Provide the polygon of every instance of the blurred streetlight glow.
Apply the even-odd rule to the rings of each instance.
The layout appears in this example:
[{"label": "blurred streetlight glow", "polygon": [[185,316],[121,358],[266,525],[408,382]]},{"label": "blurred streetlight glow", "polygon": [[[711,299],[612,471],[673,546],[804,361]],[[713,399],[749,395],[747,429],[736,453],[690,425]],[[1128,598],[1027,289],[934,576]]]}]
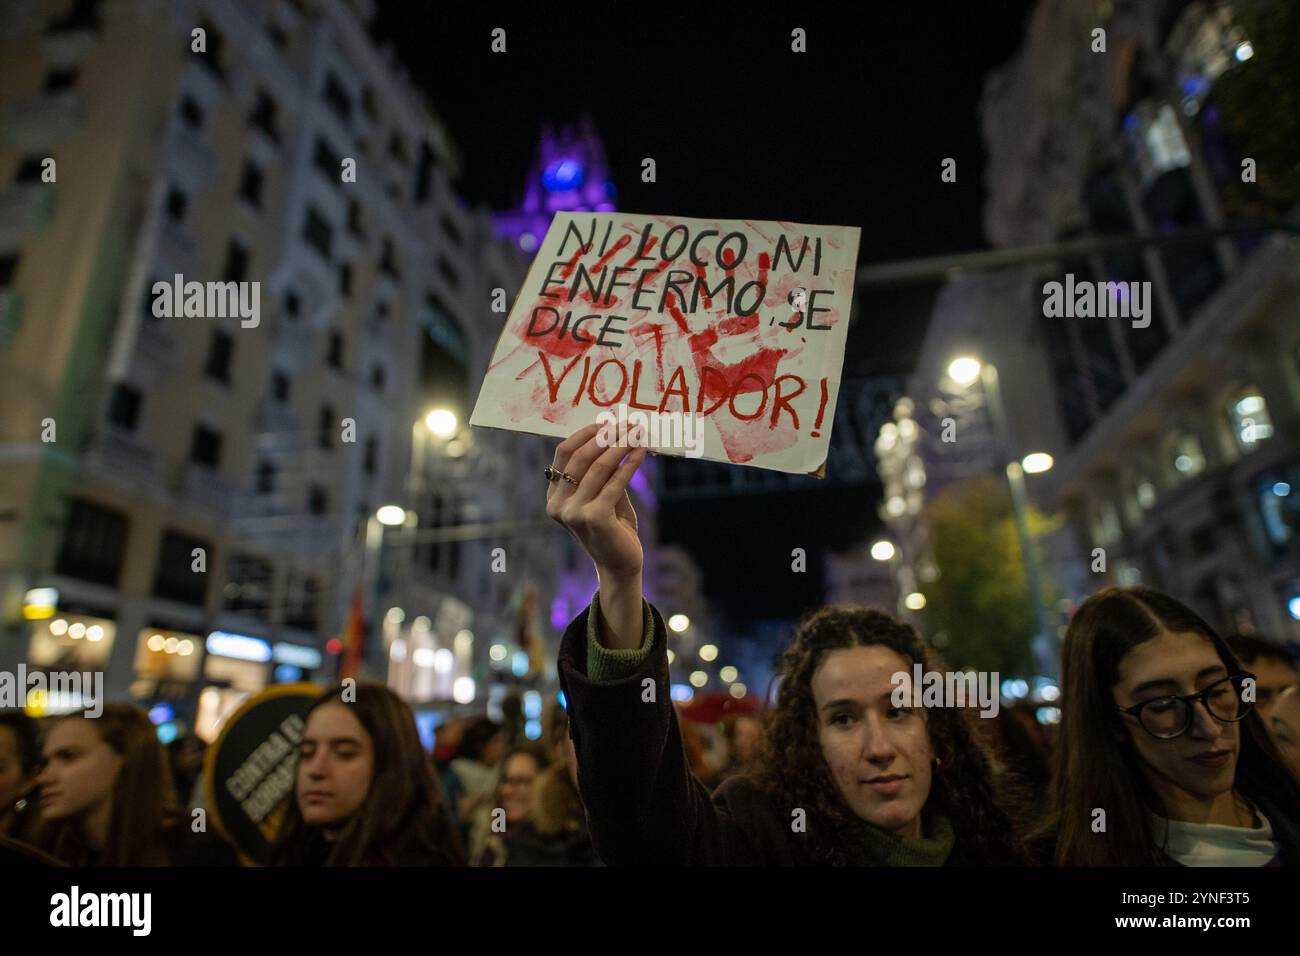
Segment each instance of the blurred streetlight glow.
[{"label": "blurred streetlight glow", "polygon": [[718,648],[712,644],[705,644],[699,648],[699,657],[706,662],[710,662],[716,659],[718,652]]},{"label": "blurred streetlight glow", "polygon": [[873,559],[884,562],[893,558],[895,554],[895,547],[889,540],[879,540],[874,543],[871,548],[871,555]]},{"label": "blurred streetlight glow", "polygon": [[436,436],[442,438],[448,438],[455,434],[458,424],[456,415],[448,409],[434,409],[428,413],[425,419],[426,427]]},{"label": "blurred streetlight glow", "polygon": [[979,376],[982,366],[980,360],[967,356],[963,356],[952,361],[948,367],[948,375],[959,385],[965,387],[973,383]]},{"label": "blurred streetlight glow", "polygon": [[1025,456],[1022,460],[1022,467],[1027,474],[1036,474],[1045,472],[1051,469],[1054,463],[1054,459],[1050,454],[1042,452],[1036,452]]},{"label": "blurred streetlight glow", "polygon": [[670,629],[678,633],[683,632],[689,628],[690,624],[690,618],[686,615],[681,613],[677,613],[670,616],[667,623]]},{"label": "blurred streetlight glow", "polygon": [[382,524],[388,526],[399,526],[405,523],[406,519],[406,511],[398,505],[386,505],[379,508],[376,512],[376,519]]},{"label": "blurred streetlight glow", "polygon": [[905,605],[909,610],[918,611],[922,609],[926,606],[926,598],[921,592],[913,592],[905,597]]}]

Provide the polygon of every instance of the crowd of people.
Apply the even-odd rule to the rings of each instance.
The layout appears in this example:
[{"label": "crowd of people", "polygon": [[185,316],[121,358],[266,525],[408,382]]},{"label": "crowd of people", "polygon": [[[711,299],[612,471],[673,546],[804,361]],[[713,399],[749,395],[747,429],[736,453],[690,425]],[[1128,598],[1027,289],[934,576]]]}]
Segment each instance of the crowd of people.
[{"label": "crowd of people", "polygon": [[[411,708],[385,686],[364,682],[323,690],[306,715],[290,797],[268,861],[273,866],[871,865],[875,866],[1300,865],[1300,674],[1282,646],[1256,637],[1225,638],[1180,601],[1147,587],[1105,588],[1081,604],[1063,639],[1059,726],[1051,737],[1024,711],[1009,708],[991,720],[964,706],[898,706],[895,675],[948,670],[913,626],[877,608],[822,607],[803,619],[779,662],[776,701],[761,713],[732,715],[719,728],[701,729],[682,717],[669,692],[668,629],[640,588],[643,553],[627,486],[646,450],[602,447],[592,425],[560,444],[548,473],[547,513],[574,534],[596,565],[600,589],[563,634],[558,658],[563,700],[546,708],[540,740],[523,740],[518,713],[500,724],[480,715],[440,724],[433,753],[424,750]],[[201,799],[202,743],[189,738],[164,748],[145,712],[129,704],[109,704],[97,719],[72,714],[36,722],[18,712],[0,715],[0,848],[7,860],[78,865],[223,866],[242,861],[220,834],[190,826],[189,808]]]}]

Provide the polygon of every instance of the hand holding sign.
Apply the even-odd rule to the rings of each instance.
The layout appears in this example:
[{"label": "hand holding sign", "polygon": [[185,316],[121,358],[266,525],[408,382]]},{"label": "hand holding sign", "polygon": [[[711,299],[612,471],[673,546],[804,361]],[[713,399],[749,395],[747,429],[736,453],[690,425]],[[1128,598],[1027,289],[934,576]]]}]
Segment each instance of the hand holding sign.
[{"label": "hand holding sign", "polygon": [[470,423],[561,437],[605,415],[627,426],[646,425],[654,450],[682,454],[682,435],[701,433],[704,458],[798,473],[818,471],[825,462],[846,341],[860,231],[854,227],[810,226],[781,222],[703,220],[613,213],[558,213],[502,331]]},{"label": "hand holding sign", "polygon": [[637,533],[637,518],[626,489],[646,453],[645,447],[602,446],[596,424],[581,428],[557,447],[551,469],[577,481],[577,485],[561,477],[552,480],[547,495],[547,514],[573,533],[596,565],[600,586],[600,605],[606,627],[601,632],[610,647],[639,646],[642,626],[641,599],[641,574],[645,555]]}]

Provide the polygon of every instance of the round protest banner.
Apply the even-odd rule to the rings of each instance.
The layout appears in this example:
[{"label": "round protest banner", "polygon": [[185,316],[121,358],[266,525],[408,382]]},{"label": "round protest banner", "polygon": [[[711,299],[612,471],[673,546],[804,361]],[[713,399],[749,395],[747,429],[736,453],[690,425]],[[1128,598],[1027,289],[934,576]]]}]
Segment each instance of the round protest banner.
[{"label": "round protest banner", "polygon": [[249,698],[226,721],[215,743],[206,754],[204,772],[208,811],[217,830],[234,845],[244,859],[264,865],[293,791],[298,746],[310,706],[323,692],[317,684],[303,683],[277,685]]}]

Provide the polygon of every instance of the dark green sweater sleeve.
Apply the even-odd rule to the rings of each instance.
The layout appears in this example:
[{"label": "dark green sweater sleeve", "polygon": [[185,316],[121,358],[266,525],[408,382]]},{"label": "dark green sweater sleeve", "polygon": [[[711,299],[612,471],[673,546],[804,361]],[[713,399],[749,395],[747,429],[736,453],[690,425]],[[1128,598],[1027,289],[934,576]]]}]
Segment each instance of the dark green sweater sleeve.
[{"label": "dark green sweater sleeve", "polygon": [[599,591],[592,600],[587,622],[587,676],[593,683],[623,679],[638,672],[650,654],[653,645],[654,627],[653,616],[648,602],[643,597],[643,635],[640,647],[636,649],[612,650],[604,647],[599,641]]}]

